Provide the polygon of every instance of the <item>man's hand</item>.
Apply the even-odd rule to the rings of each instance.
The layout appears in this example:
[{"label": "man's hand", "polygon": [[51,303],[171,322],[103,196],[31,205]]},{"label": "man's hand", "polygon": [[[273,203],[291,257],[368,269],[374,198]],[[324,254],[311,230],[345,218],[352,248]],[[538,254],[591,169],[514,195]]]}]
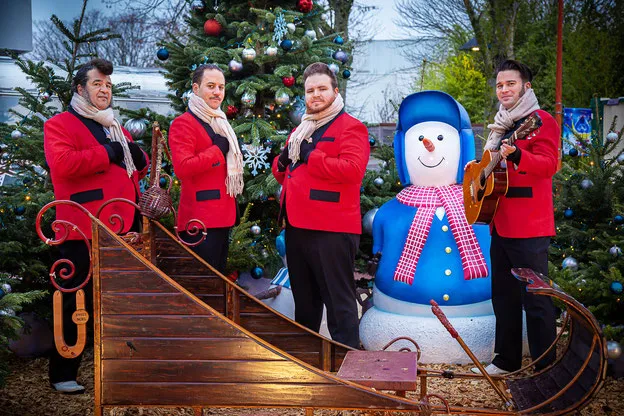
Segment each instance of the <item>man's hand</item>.
[{"label": "man's hand", "polygon": [[121,143],[111,141],[104,145],[107,151],[110,163],[113,163],[119,165],[123,162],[124,158],[123,148]]},{"label": "man's hand", "polygon": [[278,171],[281,172],[285,171],[288,165],[292,162],[289,158],[289,148],[287,144],[283,149],[279,156],[277,167],[278,167]]},{"label": "man's hand", "polygon": [[499,151],[503,159],[509,160],[513,163],[518,164],[520,161],[520,157],[521,151],[515,146],[508,144],[508,139],[503,140]]},{"label": "man's hand", "polygon": [[230,146],[229,147],[229,142],[227,138],[218,134],[215,134],[214,137],[211,137],[212,140],[214,145],[215,145],[220,149],[224,156],[226,156]]},{"label": "man's hand", "polygon": [[307,163],[309,157],[311,153],[315,148],[314,144],[305,140],[301,142],[300,149],[300,159],[302,163]]},{"label": "man's hand", "polygon": [[144,154],[142,150],[139,145],[133,142],[128,142],[128,146],[130,151],[133,162],[137,170],[141,171],[146,166],[146,162]]}]

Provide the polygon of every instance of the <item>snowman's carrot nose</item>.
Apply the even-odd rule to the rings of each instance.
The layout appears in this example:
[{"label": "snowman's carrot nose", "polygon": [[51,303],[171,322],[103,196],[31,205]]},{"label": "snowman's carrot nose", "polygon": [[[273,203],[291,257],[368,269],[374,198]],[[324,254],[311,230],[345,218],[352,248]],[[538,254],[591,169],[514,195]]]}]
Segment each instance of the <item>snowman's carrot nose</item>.
[{"label": "snowman's carrot nose", "polygon": [[433,152],[435,150],[435,146],[429,139],[425,138],[422,141],[425,147],[429,152]]}]

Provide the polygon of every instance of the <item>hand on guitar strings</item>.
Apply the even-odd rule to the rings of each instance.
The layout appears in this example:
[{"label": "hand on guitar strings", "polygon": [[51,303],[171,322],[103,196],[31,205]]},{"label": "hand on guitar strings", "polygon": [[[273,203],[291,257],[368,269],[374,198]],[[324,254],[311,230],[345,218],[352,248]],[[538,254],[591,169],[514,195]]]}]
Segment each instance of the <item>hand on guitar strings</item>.
[{"label": "hand on guitar strings", "polygon": [[517,150],[516,146],[509,145],[508,143],[508,139],[504,139],[506,140],[503,140],[499,151],[501,155],[504,159],[508,159],[506,158]]}]

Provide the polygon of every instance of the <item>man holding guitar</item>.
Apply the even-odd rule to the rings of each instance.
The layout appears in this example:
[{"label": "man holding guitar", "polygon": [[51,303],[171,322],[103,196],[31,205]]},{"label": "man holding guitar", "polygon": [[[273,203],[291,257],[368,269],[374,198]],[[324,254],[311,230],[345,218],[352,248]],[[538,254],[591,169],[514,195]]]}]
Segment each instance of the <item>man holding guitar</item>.
[{"label": "man holding guitar", "polygon": [[[491,374],[502,374],[520,369],[522,356],[522,308],[525,310],[529,345],[532,358],[536,361],[549,347],[556,337],[555,310],[550,297],[528,294],[523,284],[512,276],[511,269],[515,267],[528,267],[544,275],[548,275],[548,250],[551,236],[555,235],[552,192],[552,176],[557,172],[558,150],[560,129],[552,116],[539,108],[537,99],[531,87],[532,73],[526,65],[513,60],[507,60],[497,68],[496,91],[500,104],[494,123],[489,125],[490,133],[484,149],[494,152],[498,151],[500,157],[506,165],[507,192],[499,198],[491,224],[492,301],[496,319],[495,359],[485,369]],[[521,138],[517,131],[530,116],[541,120],[541,125]],[[540,370],[553,362],[557,354],[553,350],[535,364],[535,369]]]}]

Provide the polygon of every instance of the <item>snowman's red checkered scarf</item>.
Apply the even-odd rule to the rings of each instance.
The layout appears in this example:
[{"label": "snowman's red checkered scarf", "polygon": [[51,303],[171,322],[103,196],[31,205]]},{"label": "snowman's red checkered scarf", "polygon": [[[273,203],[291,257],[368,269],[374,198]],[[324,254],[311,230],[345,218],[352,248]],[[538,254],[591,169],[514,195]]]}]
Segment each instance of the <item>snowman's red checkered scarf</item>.
[{"label": "snowman's red checkered scarf", "polygon": [[435,187],[410,186],[404,189],[396,196],[399,203],[418,208],[409,230],[404,248],[395,271],[394,279],[412,285],[419,258],[428,236],[436,209],[441,206],[444,208],[461,257],[465,280],[484,277],[488,275],[487,265],[479,244],[472,228],[467,221],[463,204],[462,186],[456,185]]}]

